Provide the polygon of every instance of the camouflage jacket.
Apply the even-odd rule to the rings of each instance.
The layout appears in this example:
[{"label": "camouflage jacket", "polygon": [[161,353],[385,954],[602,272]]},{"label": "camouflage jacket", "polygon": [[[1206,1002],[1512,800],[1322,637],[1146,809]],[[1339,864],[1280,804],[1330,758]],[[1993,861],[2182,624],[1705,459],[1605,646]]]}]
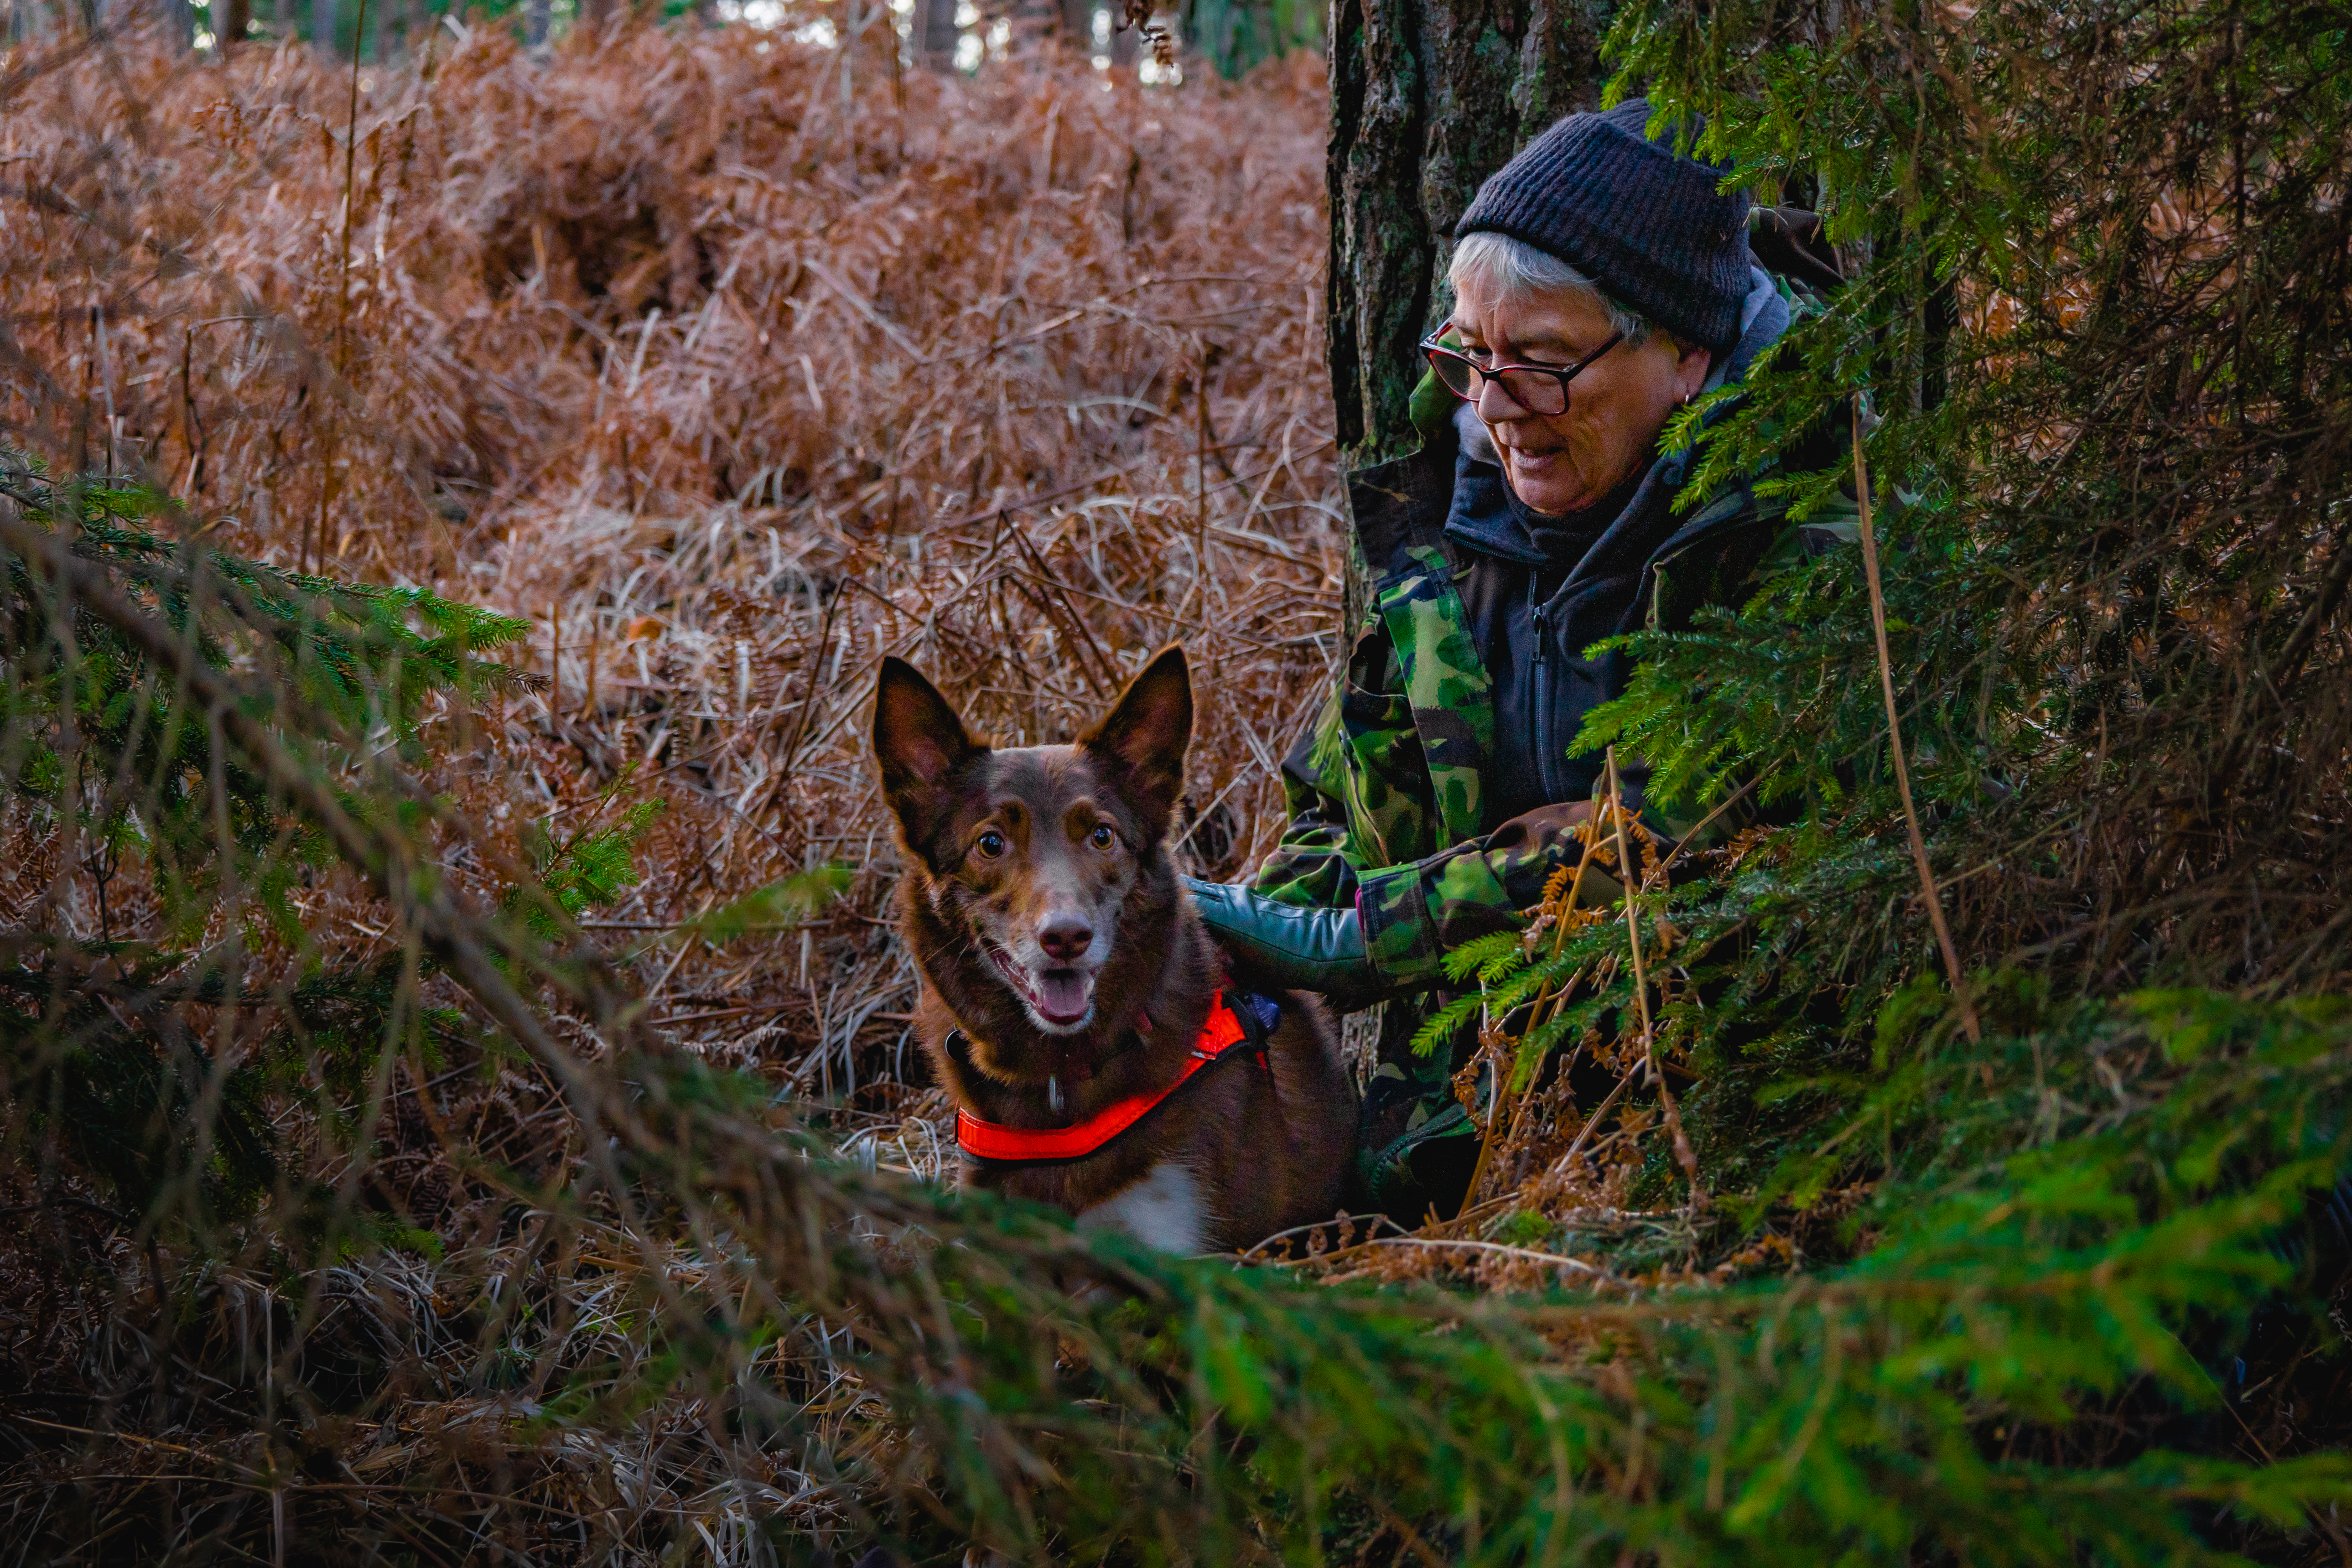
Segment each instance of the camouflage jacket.
[{"label": "camouflage jacket", "polygon": [[[1454,492],[1473,469],[1441,421],[1420,453],[1350,475],[1349,499],[1371,585],[1369,608],[1338,681],[1283,766],[1289,827],[1254,880],[1255,890],[1297,904],[1357,907],[1373,965],[1395,990],[1423,989],[1442,981],[1441,954],[1474,937],[1516,925],[1554,868],[1577,852],[1565,813],[1536,813],[1496,825],[1490,808],[1498,795],[1525,798],[1524,780],[1506,792],[1490,773],[1496,756],[1496,678],[1462,591],[1473,574],[1512,569],[1465,543]],[[1685,626],[1700,605],[1737,603],[1769,563],[1850,532],[1852,524],[1814,514],[1801,530],[1785,529],[1779,506],[1756,495],[1757,474],[1720,490],[1677,520],[1667,506],[1693,455],[1662,457],[1628,511],[1602,538],[1618,541],[1619,561],[1586,597],[1588,641],[1623,631]],[[1622,693],[1633,668],[1620,655],[1581,660],[1581,646],[1562,650],[1585,680],[1585,707]],[[1547,782],[1563,790],[1562,805],[1588,797],[1598,758],[1570,756]],[[1771,335],[1811,300],[1775,279],[1784,304]],[[1643,770],[1621,757],[1629,791],[1637,789]],[[1564,746],[1579,726],[1564,721],[1547,739]],[[1734,374],[1759,351],[1743,341]]]}]

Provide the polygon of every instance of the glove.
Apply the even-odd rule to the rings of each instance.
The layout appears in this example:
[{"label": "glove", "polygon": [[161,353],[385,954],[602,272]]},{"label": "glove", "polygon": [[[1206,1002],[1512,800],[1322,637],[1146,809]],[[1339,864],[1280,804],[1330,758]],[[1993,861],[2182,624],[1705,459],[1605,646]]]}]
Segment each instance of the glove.
[{"label": "glove", "polygon": [[1378,1001],[1385,988],[1368,956],[1362,930],[1356,909],[1299,906],[1255,893],[1244,886],[1213,883],[1181,877],[1213,938],[1248,975],[1276,986],[1321,994],[1341,1013]]},{"label": "glove", "polygon": [[[1537,903],[1549,879],[1563,865],[1574,866],[1583,850],[1574,830],[1591,814],[1589,802],[1550,805],[1519,815],[1486,835],[1420,859],[1360,872],[1356,905],[1361,937],[1382,985],[1390,994],[1444,984],[1444,954],[1482,936],[1523,927],[1523,911]],[[1587,907],[1599,907],[1606,875],[1589,868],[1579,899]]]}]

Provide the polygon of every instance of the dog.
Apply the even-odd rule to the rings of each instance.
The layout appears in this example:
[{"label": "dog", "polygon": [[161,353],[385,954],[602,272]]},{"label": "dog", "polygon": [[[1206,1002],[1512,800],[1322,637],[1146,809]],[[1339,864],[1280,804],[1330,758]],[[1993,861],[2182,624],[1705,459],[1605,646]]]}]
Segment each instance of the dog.
[{"label": "dog", "polygon": [[938,689],[904,661],[887,658],[879,669],[872,740],[883,789],[907,857],[898,925],[921,974],[916,1031],[957,1110],[964,1184],[1061,1207],[1086,1231],[1114,1230],[1180,1256],[1244,1248],[1278,1232],[1333,1218],[1354,1152],[1358,1099],[1321,1003],[1298,994],[1243,992],[1224,982],[1223,958],[1179,880],[1170,837],[1193,722],[1192,683],[1181,647],[1169,647],[1135,677],[1102,720],[1074,744],[998,749],[974,738]]}]

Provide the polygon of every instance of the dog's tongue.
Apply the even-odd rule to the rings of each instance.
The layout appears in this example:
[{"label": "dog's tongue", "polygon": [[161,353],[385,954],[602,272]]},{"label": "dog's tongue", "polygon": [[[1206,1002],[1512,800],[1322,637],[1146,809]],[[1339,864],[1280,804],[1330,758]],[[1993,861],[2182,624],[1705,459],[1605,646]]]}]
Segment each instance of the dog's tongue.
[{"label": "dog's tongue", "polygon": [[1087,977],[1076,967],[1042,970],[1036,976],[1040,1011],[1056,1021],[1072,1020],[1083,1016],[1088,1008],[1090,988]]}]

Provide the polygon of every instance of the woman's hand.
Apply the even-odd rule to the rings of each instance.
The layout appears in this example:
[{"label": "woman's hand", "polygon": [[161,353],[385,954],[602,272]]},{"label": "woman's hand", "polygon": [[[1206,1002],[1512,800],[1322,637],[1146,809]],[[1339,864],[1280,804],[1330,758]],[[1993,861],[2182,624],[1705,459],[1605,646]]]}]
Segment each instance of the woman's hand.
[{"label": "woman's hand", "polygon": [[1244,976],[1282,988],[1312,992],[1324,995],[1337,1012],[1348,1012],[1379,1000],[1382,984],[1369,959],[1356,909],[1302,906],[1265,897],[1242,885],[1219,884],[1182,878],[1212,934]]}]

